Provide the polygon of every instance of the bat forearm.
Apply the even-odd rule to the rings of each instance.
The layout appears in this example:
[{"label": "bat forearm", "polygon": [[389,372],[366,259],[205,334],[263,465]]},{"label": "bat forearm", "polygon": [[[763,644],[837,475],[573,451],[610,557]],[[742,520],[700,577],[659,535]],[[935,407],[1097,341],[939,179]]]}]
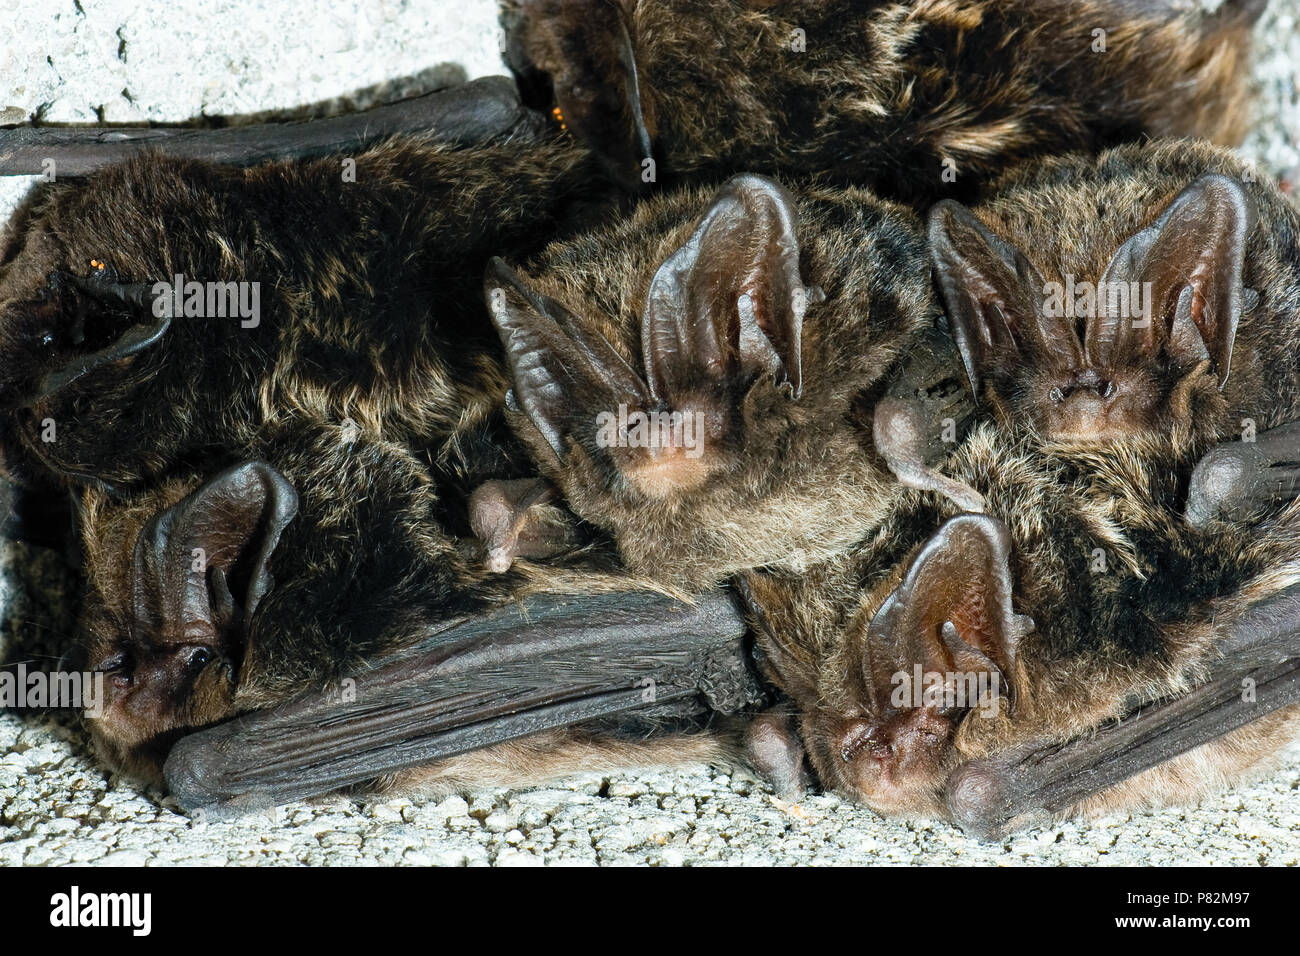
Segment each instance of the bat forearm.
[{"label": "bat forearm", "polygon": [[546,118],[522,105],[510,79],[493,75],[459,86],[359,112],[321,119],[209,129],[146,127],[102,127],[68,128],[22,127],[0,130],[0,175],[38,175],[49,172],[48,163],[53,161],[57,176],[83,176],[104,165],[121,162],[149,149],[169,155],[235,165],[248,165],[290,158],[308,158],[354,150],[396,134],[426,135],[439,142],[466,144],[497,138],[536,139],[546,127]]},{"label": "bat forearm", "polygon": [[185,738],[173,750],[165,766],[165,777],[182,807],[233,812],[310,797],[472,750],[555,728],[638,709],[692,713],[738,710],[757,702],[759,692],[743,647],[744,624],[728,597],[718,591],[689,606],[652,593],[629,593],[580,597],[542,596],[455,624],[426,640],[421,647],[353,677],[355,685],[345,700],[337,690],[310,695],[270,710],[259,711]]},{"label": "bat forearm", "polygon": [[[946,787],[946,803],[955,822],[979,838],[993,840],[1034,821],[1059,816],[1087,798],[1174,757],[1215,740],[1251,722],[1300,701],[1300,588],[1293,588],[1256,605],[1230,623],[1218,647],[1222,657],[1209,664],[1209,681],[1179,697],[1154,703],[1119,721],[1100,728],[1095,734],[1061,744],[1030,744],[1006,753],[962,765],[950,777]],[[1248,685],[1254,694],[1242,693]]]}]

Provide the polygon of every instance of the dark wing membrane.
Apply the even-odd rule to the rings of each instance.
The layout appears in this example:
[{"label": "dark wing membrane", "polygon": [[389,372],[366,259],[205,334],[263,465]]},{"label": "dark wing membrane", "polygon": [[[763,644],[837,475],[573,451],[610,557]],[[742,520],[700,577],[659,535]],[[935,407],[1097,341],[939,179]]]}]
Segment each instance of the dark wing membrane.
[{"label": "dark wing membrane", "polygon": [[335,153],[346,154],[398,134],[427,135],[439,142],[466,145],[497,137],[521,141],[541,139],[547,127],[547,119],[520,104],[514,84],[504,76],[479,78],[466,84],[355,113],[321,119],[226,127],[220,129],[99,127],[55,129],[36,127],[0,128],[0,175],[34,175],[46,172],[45,162],[54,160],[59,177],[86,175],[98,167],[123,161],[146,151],[236,165],[249,165],[283,159],[316,157]]},{"label": "dark wing membrane", "polygon": [[[1209,664],[1209,680],[1182,696],[1146,705],[1135,713],[1088,736],[1063,743],[1046,741],[961,766],[953,773],[946,786],[946,800],[954,821],[980,839],[996,840],[1017,829],[1057,817],[1090,796],[1300,700],[1300,586],[1294,586],[1252,606],[1231,621],[1223,622],[1218,659]],[[1254,681],[1255,699],[1243,700],[1243,680]]]},{"label": "dark wing membrane", "polygon": [[684,714],[741,710],[758,702],[758,685],[751,672],[744,642],[745,626],[729,595],[715,591],[688,605],[648,591],[577,596],[543,595],[441,628],[413,648],[352,676],[355,687],[312,694],[270,710],[255,712],[185,738],[176,745],[164,766],[167,782],[182,807],[226,813],[281,804],[369,781],[382,775],[553,728],[642,709]]}]

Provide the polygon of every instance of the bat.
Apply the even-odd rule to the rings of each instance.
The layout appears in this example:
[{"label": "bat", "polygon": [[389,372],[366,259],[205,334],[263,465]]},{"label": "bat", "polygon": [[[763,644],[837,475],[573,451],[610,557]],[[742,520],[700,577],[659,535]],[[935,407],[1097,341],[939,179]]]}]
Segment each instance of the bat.
[{"label": "bat", "polygon": [[974,416],[951,342],[939,328],[919,221],[909,210],[857,190],[788,187],[766,177],[740,174],[715,191],[683,190],[642,204],[625,218],[549,248],[519,271],[495,261],[485,280],[485,296],[505,350],[512,383],[507,418],[542,473],[579,518],[611,536],[627,569],[686,591],[722,581],[739,570],[768,565],[799,568],[843,551],[869,532],[901,489],[895,472],[917,487],[942,484],[936,469]]},{"label": "bat", "polygon": [[1177,3],[1096,0],[1065,5],[1049,0],[925,0],[921,2],[785,0],[507,0],[501,5],[507,57],[528,105],[559,117],[567,130],[601,156],[612,175],[634,191],[749,172],[781,177],[816,175],[834,183],[870,186],[885,197],[923,204],[942,198],[968,199],[1013,164],[1069,149],[1091,150],[1150,137],[1202,137],[1230,146],[1240,141],[1247,119],[1250,28],[1266,5],[1258,0],[1227,3],[1209,17]]},{"label": "bat", "polygon": [[1182,435],[1212,421],[1220,440],[1295,420],[1300,410],[1300,368],[1296,361],[1299,279],[1296,245],[1300,216],[1276,187],[1233,156],[1206,144],[1172,143],[1124,148],[1094,158],[1064,157],[1009,178],[988,202],[970,209],[945,200],[931,212],[929,227],[934,272],[972,387],[1002,420],[1028,420],[1048,442],[1140,441]]},{"label": "bat", "polygon": [[395,139],[346,157],[282,160],[245,169],[194,159],[146,155],[39,188],[15,223],[0,262],[0,444],[6,474],[23,484],[99,483],[118,489],[146,486],[180,467],[194,467],[249,446],[258,432],[296,415],[342,422],[440,453],[441,445],[496,414],[506,388],[497,343],[476,291],[490,255],[527,252],[612,195],[585,151],[551,137],[497,143],[501,90],[493,85],[448,95],[468,118],[457,127],[459,137],[473,133],[469,104],[481,97],[488,106],[478,145],[458,149],[417,138]]},{"label": "bat", "polygon": [[[618,272],[606,264],[604,274],[576,277],[564,269],[571,264],[562,257],[591,255],[591,236],[548,252],[562,267],[548,280],[518,278],[497,262],[489,268],[488,302],[505,344],[518,409],[514,414],[525,443],[539,449],[541,439],[554,457],[575,454],[582,444],[577,425],[563,423],[567,434],[556,426],[556,395],[575,387],[571,370],[577,369],[579,378],[593,368],[614,386],[615,395],[624,394],[640,402],[638,410],[703,415],[704,429],[700,434],[710,439],[701,457],[707,457],[718,438],[724,449],[742,457],[762,441],[736,441],[734,423],[738,420],[747,426],[762,422],[761,416],[747,417],[745,405],[755,396],[751,385],[770,376],[770,390],[803,400],[808,369],[804,363],[804,313],[827,293],[822,284],[804,284],[803,259],[819,256],[833,260],[834,229],[813,228],[813,245],[831,246],[806,256],[809,246],[795,241],[793,255],[789,248],[797,230],[793,201],[778,184],[747,175],[727,184],[699,218],[703,198],[699,191],[693,200],[673,197],[644,213],[645,219],[665,215],[676,222],[657,223],[660,243],[647,254],[645,251],[627,252],[632,261],[641,267]],[[256,681],[248,689],[234,675],[242,676],[250,647],[256,664],[258,651],[269,643],[243,633],[260,615],[271,622],[276,603],[296,594],[293,573],[278,575],[288,583],[270,587],[259,572],[264,563],[269,568],[274,554],[293,555],[291,569],[300,565],[311,528],[330,527],[329,521],[304,520],[296,526],[297,514],[278,530],[292,536],[283,546],[278,536],[268,538],[267,528],[275,529],[291,498],[284,488],[314,488],[312,478],[297,477],[305,466],[289,458],[285,469],[296,476],[291,483],[278,468],[263,461],[236,470],[237,478],[219,473],[211,487],[199,479],[166,486],[179,498],[159,510],[158,502],[141,509],[149,518],[129,549],[134,577],[129,588],[119,587],[115,594],[131,594],[129,615],[145,617],[127,630],[135,634],[166,635],[169,621],[192,620],[197,605],[213,627],[196,642],[189,639],[136,650],[148,665],[130,664],[132,683],[166,690],[187,686],[194,672],[194,691],[182,703],[173,699],[159,703],[159,693],[131,694],[147,704],[143,721],[120,716],[127,709],[119,706],[114,732],[100,731],[107,749],[117,748],[122,762],[147,761],[155,771],[176,734],[198,729],[235,713],[235,701],[243,694],[239,707],[278,704],[284,698],[319,684],[322,674],[355,673],[355,668],[371,666],[396,646],[410,640],[411,629],[395,625],[382,606],[366,617],[368,626],[349,630],[344,638],[325,636],[322,641],[319,625],[309,625],[301,631],[311,638],[302,643],[322,650],[308,654],[284,653],[275,658],[275,666],[251,671],[275,682],[273,688],[260,691]],[[303,774],[302,788],[331,788],[410,768],[460,752],[467,740],[474,746],[512,737],[525,726],[535,730],[620,710],[585,709],[592,695],[604,698],[606,684],[593,691],[593,683],[609,679],[610,668],[602,664],[598,678],[586,678],[577,689],[571,687],[556,691],[565,703],[551,713],[554,722],[499,724],[490,733],[462,733],[434,714],[433,733],[441,736],[424,748],[397,754],[390,745],[394,738],[402,738],[418,729],[425,734],[431,726],[405,711],[383,728],[392,736],[368,748],[354,739],[335,740],[343,760],[355,761],[350,770],[327,765],[309,773],[302,765],[286,768],[284,749],[274,750],[275,740],[286,733],[299,733],[321,710],[308,700],[249,721],[230,732],[238,742],[233,747],[215,736],[181,751],[185,759],[177,762],[171,775],[178,786],[189,788],[194,806],[205,806],[212,801],[248,799],[248,793],[261,794],[256,799],[304,793],[293,789],[295,774]],[[873,407],[867,396],[873,391],[897,393],[901,382],[914,399],[919,386],[932,380],[926,361],[912,359],[906,343],[923,342],[943,334],[933,328],[933,300],[925,292],[912,298],[910,289],[904,294],[910,301],[895,306],[895,314],[905,309],[910,313],[899,323],[905,328],[896,342],[886,345],[884,353],[857,357],[862,364],[878,361],[880,368],[866,371],[852,368],[853,353],[846,350],[827,357],[830,362],[847,362],[858,377],[844,384],[844,394],[834,396],[829,417],[840,434],[835,441],[844,449],[845,462],[861,456],[862,435],[870,435],[881,462],[907,485],[939,491],[963,507],[984,506],[988,491],[976,491],[973,476],[970,483],[937,476],[927,461],[916,468],[920,444],[934,444],[927,417],[938,405],[952,404],[951,392],[944,387],[934,403],[876,402]],[[469,520],[488,541],[489,565],[499,571],[515,555],[533,556],[534,525],[520,516],[551,505],[550,491],[530,480],[494,478],[481,488],[469,509]],[[646,497],[673,500],[674,494],[687,492],[675,500],[695,499],[701,484],[719,476],[717,460],[699,463],[685,453],[696,449],[671,444],[657,456],[621,455],[617,451],[605,457],[615,461],[602,477],[621,491],[629,488]],[[148,356],[172,329],[159,323],[131,324],[122,334],[86,348],[84,338],[74,344],[82,348],[72,361],[43,369],[36,389],[46,386],[59,393],[116,363],[134,364],[137,355]],[[639,356],[629,334],[607,336],[589,309],[584,317],[576,317],[575,306],[560,305],[547,283],[580,283],[584,281],[598,284],[593,296],[611,298],[609,283],[639,276],[640,287],[629,294],[643,306]],[[97,274],[60,276],[51,296],[70,298],[74,303],[90,300],[107,307],[120,328],[128,316],[137,316],[145,302],[143,283],[119,272],[116,261],[101,268],[99,254],[90,261]],[[470,595],[489,595],[498,600],[510,588],[513,578],[489,582],[480,578],[472,565],[452,563],[451,575],[435,578],[419,621],[444,621],[461,611],[456,602]],[[233,542],[221,537],[213,543],[218,556],[233,547],[235,554],[228,566],[218,562],[200,587],[185,576],[183,558],[186,544],[191,544],[220,523],[229,535],[229,521],[207,521],[214,513],[244,515],[235,528],[244,530]],[[390,707],[429,694],[427,678],[423,683],[402,683],[409,674],[399,663],[391,670],[382,665],[380,713],[391,716]],[[1018,640],[996,642],[982,649],[966,644],[991,663],[982,672],[990,676],[1014,669],[1019,660]],[[717,555],[733,542],[709,542],[690,579],[699,585],[733,569],[724,553],[721,573]],[[857,219],[844,218],[840,233],[860,241],[865,208],[868,221],[885,205],[858,194],[840,206],[859,205]],[[273,749],[252,754],[253,771],[250,777],[246,764],[231,771],[228,764],[210,760],[214,747],[227,758],[251,741]],[[809,431],[798,432],[807,423],[799,414],[815,418],[828,405],[811,402],[791,417],[795,426],[782,436],[791,451],[788,434],[814,448]],[[717,310],[728,326],[720,331],[698,321],[698,304],[711,295],[727,307]],[[825,555],[809,555],[798,541],[775,545],[779,562],[796,566]],[[211,439],[206,447],[235,445],[241,450],[261,444],[262,435],[242,432],[234,441],[227,435]],[[120,673],[131,658],[110,642],[106,646],[114,650],[106,656],[100,652],[100,665],[114,665],[109,673]],[[238,779],[234,788],[225,779],[204,790],[205,785],[194,786],[196,765],[209,779],[233,773]],[[291,389],[292,403],[303,403],[302,394],[318,401],[316,380]],[[501,694],[509,675],[478,673],[470,676],[487,679],[490,694]],[[427,414],[410,427],[393,411],[403,440],[428,424]],[[924,279],[924,258],[918,258],[899,271],[911,282],[917,275]],[[72,304],[71,325],[76,336],[86,327],[84,309]],[[455,719],[475,723],[500,712],[456,711]],[[748,514],[745,498],[737,499],[734,487],[720,493],[731,494],[731,514]],[[226,684],[207,675],[213,659],[224,662]],[[798,508],[786,509],[784,532],[805,516]],[[474,398],[438,404],[437,413],[447,414],[444,409],[459,411]],[[701,343],[707,351],[711,341],[717,346],[717,360],[699,362]],[[314,576],[301,586],[321,588],[338,574]],[[736,257],[735,250],[759,247],[759,262]],[[680,681],[683,697],[699,694],[699,682]],[[262,625],[267,633],[296,634],[293,623],[285,627]],[[442,549],[451,546],[448,537],[431,531],[427,535]],[[680,547],[670,534],[663,535],[657,547],[667,550]],[[94,475],[93,468],[66,467],[64,475]],[[418,406],[401,392],[390,408]],[[694,202],[693,214],[677,216],[673,206]],[[301,675],[306,685],[283,678],[281,667]],[[621,548],[632,537],[626,533],[633,525],[618,527]],[[173,456],[167,467],[196,453],[191,448]],[[879,487],[885,472],[874,463],[870,471]],[[828,526],[833,524],[828,511],[810,511]],[[771,518],[777,509],[757,514],[751,528],[758,531],[759,518]],[[153,467],[147,479],[156,484],[165,468]],[[383,602],[384,588],[374,586],[370,591],[376,601]],[[871,276],[855,274],[851,278],[872,287]],[[914,238],[920,233],[914,220],[904,230]],[[869,295],[888,299],[883,290],[868,288]],[[486,612],[486,605],[471,605],[469,614]],[[684,549],[689,560],[701,551],[693,546]],[[461,385],[461,378],[447,376],[440,381]],[[859,532],[874,527],[869,521],[856,525]],[[364,715],[348,710],[345,719],[354,720]],[[387,464],[376,467],[375,474],[390,472]],[[869,507],[884,507],[869,494]],[[276,441],[284,441],[284,433],[271,430]],[[117,552],[118,567],[125,567],[120,547]],[[997,538],[992,532],[981,532],[989,542]],[[841,322],[862,318],[844,313]],[[714,374],[718,364],[726,368],[723,376]],[[888,227],[881,229],[885,239],[893,238]],[[458,433],[451,445],[459,445],[464,435]],[[355,531],[349,541],[366,540]],[[607,232],[631,227],[618,223]],[[114,613],[120,618],[128,613],[119,607]],[[569,444],[557,449],[553,438]],[[753,285],[743,285],[745,279],[756,276]],[[608,313],[626,316],[626,308]],[[320,416],[335,421],[336,412]],[[330,491],[313,500],[330,499]],[[829,209],[828,218],[844,209]],[[617,407],[604,409],[617,417]],[[564,536],[565,548],[575,540]],[[1012,614],[1008,619],[1016,623],[1021,618]],[[996,547],[987,546],[989,554],[996,554]],[[113,616],[100,607],[97,614]],[[374,702],[364,704],[366,715]],[[451,689],[456,701],[460,688]],[[323,298],[330,298],[326,282]],[[375,507],[383,509],[383,495]],[[990,557],[986,567],[997,567]],[[540,701],[544,708],[555,701]],[[556,374],[557,365],[564,373]]]},{"label": "bat", "polygon": [[[1297,508],[1288,491],[1281,491],[1269,515],[1249,524],[1216,516],[1197,526],[1183,518],[1186,478],[1196,458],[1165,445],[1164,457],[1123,447],[1039,451],[1033,433],[979,424],[955,455],[950,472],[980,492],[987,511],[972,515],[941,495],[917,494],[856,551],[801,576],[755,571],[741,577],[763,671],[791,701],[785,710],[760,718],[756,763],[768,765],[776,786],[795,793],[808,775],[886,814],[948,818],[987,839],[1047,819],[1192,799],[1275,755],[1297,731],[1295,659],[1300,647],[1296,609]],[[1294,441],[1294,429],[1267,439],[1277,452]]]},{"label": "bat", "polygon": [[[546,565],[491,574],[470,547],[439,524],[440,496],[456,479],[455,468],[435,470],[395,443],[344,434],[333,425],[282,430],[265,442],[266,458],[235,463],[208,477],[174,480],[124,499],[87,489],[81,511],[89,583],[79,626],[79,655],[88,669],[105,674],[104,712],[88,722],[97,751],[115,769],[158,783],[167,759],[172,783],[195,806],[213,805],[255,791],[279,802],[426,766],[439,758],[550,729],[647,710],[663,721],[743,709],[762,694],[746,663],[743,621],[725,594],[706,594],[693,604],[649,589],[632,577],[607,574],[589,551]],[[213,738],[242,740],[224,759],[250,762],[225,769],[207,763]],[[273,749],[289,725],[295,759],[314,752],[312,771]],[[179,741],[190,739],[181,757],[170,757]]]}]

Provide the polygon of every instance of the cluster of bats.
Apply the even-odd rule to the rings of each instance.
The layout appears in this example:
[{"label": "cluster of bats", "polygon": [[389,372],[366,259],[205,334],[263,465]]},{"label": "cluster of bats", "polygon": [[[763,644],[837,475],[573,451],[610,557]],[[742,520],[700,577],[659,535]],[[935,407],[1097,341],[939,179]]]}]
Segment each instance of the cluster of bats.
[{"label": "cluster of bats", "polygon": [[[1249,35],[1263,2],[1228,0],[1211,15],[1166,2],[1023,0],[506,0],[501,15],[514,82],[483,80],[386,110],[384,122],[192,131],[14,131],[6,172],[47,154],[78,174],[38,187],[11,224],[0,264],[0,454],[7,479],[34,496],[70,491],[86,581],[77,645],[86,668],[105,673],[108,700],[89,731],[111,766],[169,786],[184,807],[248,808],[350,787],[419,790],[542,779],[570,769],[744,756],[786,796],[820,784],[890,814],[943,816],[986,838],[1046,817],[1184,800],[1239,777],[1296,737],[1300,683],[1300,213],[1276,185],[1228,151],[1247,126]],[[256,324],[155,309],[154,284],[177,276],[261,286]],[[607,440],[608,421],[674,422],[654,440]]]}]

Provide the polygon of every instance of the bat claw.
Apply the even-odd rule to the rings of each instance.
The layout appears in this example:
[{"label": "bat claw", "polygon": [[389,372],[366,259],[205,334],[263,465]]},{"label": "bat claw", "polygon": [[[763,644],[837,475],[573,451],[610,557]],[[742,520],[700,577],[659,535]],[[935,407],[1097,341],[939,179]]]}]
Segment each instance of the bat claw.
[{"label": "bat claw", "polygon": [[514,562],[513,548],[503,546],[489,549],[485,559],[485,567],[490,573],[501,574],[510,570]]},{"label": "bat claw", "polygon": [[816,819],[799,804],[798,800],[803,794],[792,796],[772,796],[768,798],[771,804],[784,813],[801,821],[812,822]]}]

